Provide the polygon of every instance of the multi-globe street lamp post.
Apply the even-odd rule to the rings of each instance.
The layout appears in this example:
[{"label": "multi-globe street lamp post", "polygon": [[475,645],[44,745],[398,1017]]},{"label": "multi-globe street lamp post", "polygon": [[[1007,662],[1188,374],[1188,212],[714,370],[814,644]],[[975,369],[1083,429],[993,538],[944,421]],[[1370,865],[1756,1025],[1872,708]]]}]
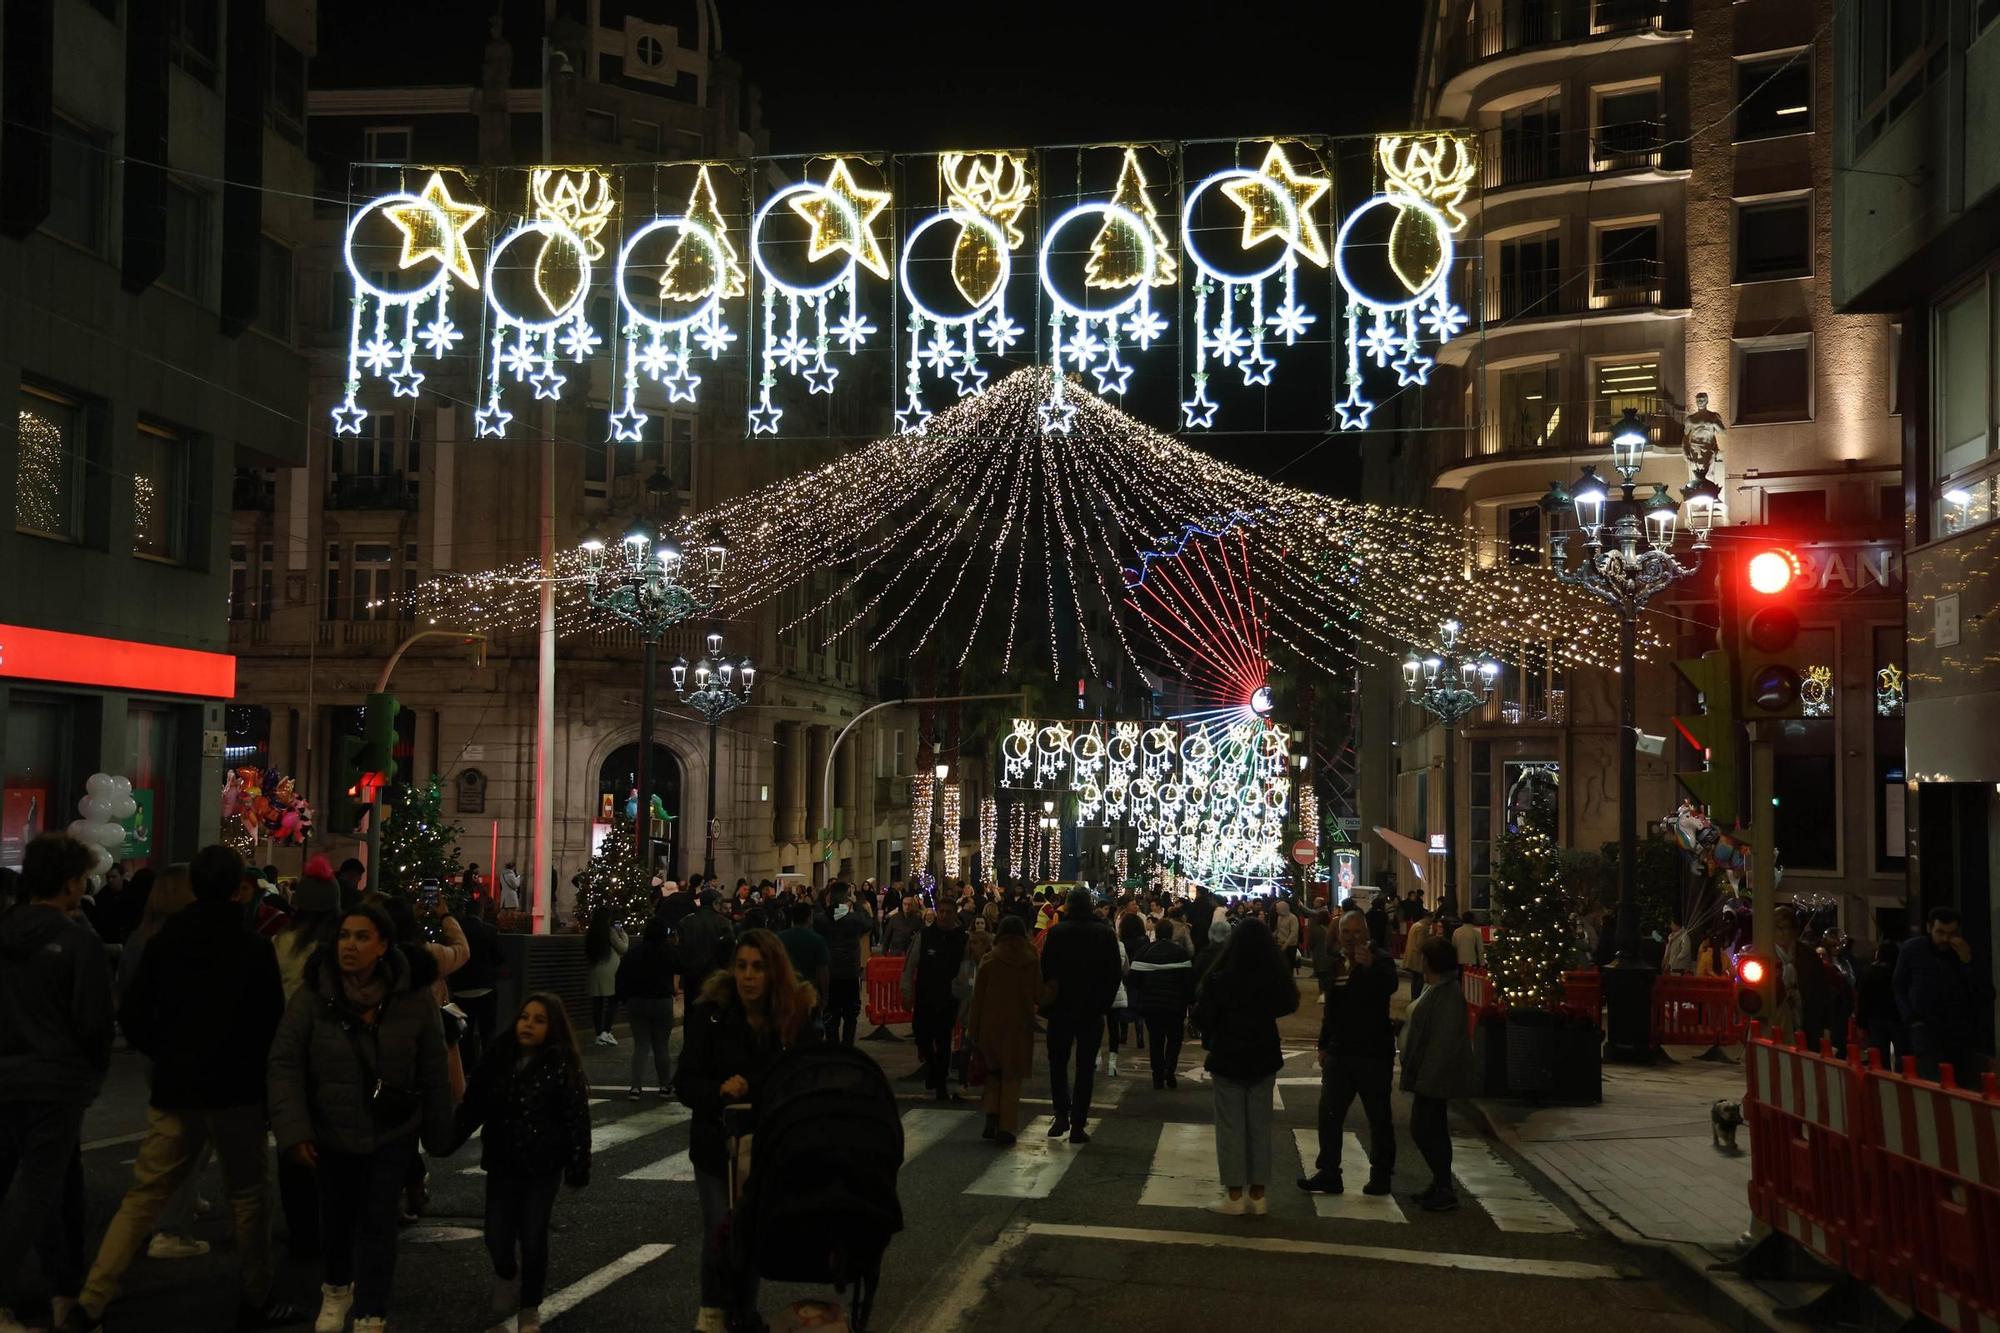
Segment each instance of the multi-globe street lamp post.
[{"label": "multi-globe street lamp post", "polygon": [[[1636,881],[1637,815],[1636,644],[1638,620],[1654,596],[1695,572],[1724,511],[1719,487],[1702,474],[1683,488],[1694,559],[1682,564],[1674,551],[1681,506],[1659,482],[1648,497],[1639,498],[1637,480],[1651,436],[1634,409],[1627,408],[1611,433],[1612,465],[1621,477],[1620,494],[1614,498],[1594,467],[1586,466],[1572,489],[1553,481],[1541,503],[1548,518],[1548,543],[1552,569],[1561,583],[1584,590],[1611,606],[1619,616],[1620,660],[1618,883],[1619,889],[1615,966],[1606,970],[1603,989],[1607,1018],[1606,1059],[1646,1063],[1652,1059],[1651,998],[1654,970],[1641,955]],[[1573,568],[1569,563],[1571,511],[1582,539],[1582,558]]]},{"label": "multi-globe street lamp post", "polygon": [[658,468],[645,484],[645,514],[627,527],[613,550],[600,533],[589,533],[581,544],[587,577],[585,588],[587,605],[635,628],[643,645],[640,733],[635,770],[635,850],[648,875],[655,869],[651,809],[654,775],[651,770],[658,644],[666,630],[712,608],[721,584],[727,551],[719,536],[710,539],[691,562],[666,532],[672,509],[670,482]]},{"label": "multi-globe street lamp post", "polygon": [[[677,698],[704,718],[709,732],[704,877],[712,879],[716,873],[714,856],[717,747],[717,728],[723,717],[749,702],[757,670],[748,656],[735,664],[723,656],[723,635],[713,631],[706,638],[706,656],[692,668],[696,688],[690,693],[685,689],[690,668],[685,658],[677,658],[671,668]],[[733,687],[740,680],[741,694]]]},{"label": "multi-globe street lamp post", "polygon": [[1440,895],[1439,911],[1454,911],[1458,892],[1456,804],[1456,723],[1491,701],[1499,666],[1489,659],[1460,659],[1455,650],[1461,627],[1456,620],[1445,620],[1440,627],[1441,652],[1420,659],[1413,652],[1402,666],[1409,701],[1441,722],[1444,734],[1445,766],[1445,803],[1444,886]]}]

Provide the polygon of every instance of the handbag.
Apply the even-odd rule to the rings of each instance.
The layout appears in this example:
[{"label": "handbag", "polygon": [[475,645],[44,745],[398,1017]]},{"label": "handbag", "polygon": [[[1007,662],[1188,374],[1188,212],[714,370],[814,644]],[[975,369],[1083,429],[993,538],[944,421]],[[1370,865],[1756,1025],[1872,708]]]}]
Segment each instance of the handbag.
[{"label": "handbag", "polygon": [[[411,1089],[387,1084],[363,1048],[357,1024],[346,1024],[345,1028],[368,1087],[367,1102],[371,1117],[378,1128],[400,1127],[420,1110],[422,1103],[418,1093]],[[379,1057],[379,1029],[369,1024],[367,1031]]]}]

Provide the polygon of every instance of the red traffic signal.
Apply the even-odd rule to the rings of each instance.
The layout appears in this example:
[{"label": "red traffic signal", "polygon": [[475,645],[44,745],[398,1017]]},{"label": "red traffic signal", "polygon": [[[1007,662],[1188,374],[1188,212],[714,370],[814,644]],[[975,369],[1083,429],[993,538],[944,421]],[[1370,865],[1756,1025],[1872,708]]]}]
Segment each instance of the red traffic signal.
[{"label": "red traffic signal", "polygon": [[1793,549],[1771,544],[1755,549],[1742,560],[1739,677],[1742,688],[1740,710],[1745,719],[1802,717],[1803,674],[1795,657],[1801,626],[1791,595],[1804,579],[1805,563]]},{"label": "red traffic signal", "polygon": [[1738,984],[1737,997],[1740,1012],[1747,1018],[1762,1018],[1776,1008],[1777,969],[1773,961],[1758,955],[1746,952],[1738,958],[1736,968]]},{"label": "red traffic signal", "polygon": [[1775,596],[1790,590],[1804,567],[1796,553],[1786,548],[1771,547],[1759,551],[1749,557],[1744,566],[1747,584],[1750,590],[1763,596]]}]

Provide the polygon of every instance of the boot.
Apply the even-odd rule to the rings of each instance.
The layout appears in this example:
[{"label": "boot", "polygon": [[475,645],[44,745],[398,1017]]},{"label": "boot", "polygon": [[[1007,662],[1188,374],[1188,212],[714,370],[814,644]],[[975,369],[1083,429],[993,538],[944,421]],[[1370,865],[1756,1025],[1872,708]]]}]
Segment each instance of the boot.
[{"label": "boot", "polygon": [[981,1138],[993,1139],[998,1129],[999,1119],[997,1113],[986,1113]]},{"label": "boot", "polygon": [[727,1333],[725,1311],[720,1307],[704,1307],[699,1308],[695,1327],[696,1333]]},{"label": "boot", "polygon": [[515,1313],[519,1307],[520,1287],[520,1279],[518,1275],[511,1278],[495,1277],[491,1301],[491,1312],[497,1320],[502,1320]]},{"label": "boot", "polygon": [[325,1285],[321,1286],[322,1300],[313,1328],[315,1333],[342,1333],[353,1301],[353,1284],[338,1287]]}]

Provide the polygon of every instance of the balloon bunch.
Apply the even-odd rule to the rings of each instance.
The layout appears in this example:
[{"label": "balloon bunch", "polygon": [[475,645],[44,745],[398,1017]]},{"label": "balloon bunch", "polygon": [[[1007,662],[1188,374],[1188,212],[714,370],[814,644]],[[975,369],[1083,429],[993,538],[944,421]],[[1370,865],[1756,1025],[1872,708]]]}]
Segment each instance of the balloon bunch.
[{"label": "balloon bunch", "polygon": [[95,882],[108,873],[127,840],[127,831],[119,821],[133,817],[138,808],[129,778],[97,772],[86,781],[86,793],[78,802],[79,819],[71,821],[67,833],[94,852],[90,873]]},{"label": "balloon bunch", "polygon": [[251,765],[229,770],[220,801],[225,840],[233,846],[242,841],[252,848],[261,839],[287,844],[298,844],[311,832],[313,815],[310,803],[297,794],[293,780],[273,770],[261,770]]}]

